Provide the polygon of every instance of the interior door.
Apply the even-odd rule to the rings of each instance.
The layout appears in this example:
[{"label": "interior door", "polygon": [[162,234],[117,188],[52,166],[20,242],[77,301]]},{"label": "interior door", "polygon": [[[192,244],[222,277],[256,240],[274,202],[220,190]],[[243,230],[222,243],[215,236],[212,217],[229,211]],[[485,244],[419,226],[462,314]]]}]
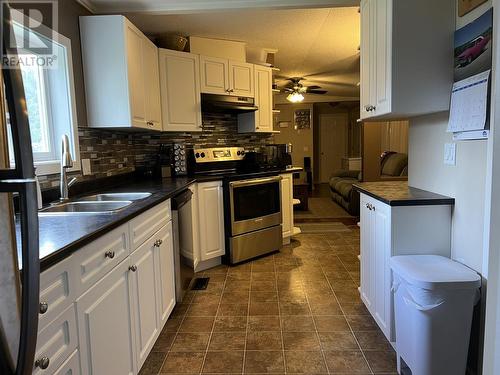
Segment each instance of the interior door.
[{"label": "interior door", "polygon": [[342,158],[347,156],[347,151],[348,119],[346,114],[334,114],[330,115],[320,115],[319,144],[319,154],[320,158],[319,162],[320,178],[320,183],[328,183],[331,176],[334,171],[340,169],[342,165]]}]

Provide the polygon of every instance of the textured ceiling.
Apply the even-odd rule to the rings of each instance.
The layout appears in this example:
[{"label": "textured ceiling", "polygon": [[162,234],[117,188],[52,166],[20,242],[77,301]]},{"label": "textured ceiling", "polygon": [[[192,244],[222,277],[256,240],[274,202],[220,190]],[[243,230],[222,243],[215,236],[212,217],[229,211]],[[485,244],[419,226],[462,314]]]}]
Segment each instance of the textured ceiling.
[{"label": "textured ceiling", "polygon": [[[150,14],[126,14],[129,19],[147,34],[153,35],[168,32],[173,32],[191,36],[199,36],[240,41],[246,42],[249,53],[262,48],[270,48],[279,49],[274,64],[281,69],[280,76],[289,77],[299,76],[307,78],[303,85],[316,84],[329,91],[327,96],[355,98],[359,97],[359,89],[356,85],[359,80],[359,64],[360,22],[358,7],[340,7],[338,8],[271,10],[251,10],[224,12],[214,12],[198,14],[176,14],[164,15]],[[281,86],[286,82],[280,81]]]}]

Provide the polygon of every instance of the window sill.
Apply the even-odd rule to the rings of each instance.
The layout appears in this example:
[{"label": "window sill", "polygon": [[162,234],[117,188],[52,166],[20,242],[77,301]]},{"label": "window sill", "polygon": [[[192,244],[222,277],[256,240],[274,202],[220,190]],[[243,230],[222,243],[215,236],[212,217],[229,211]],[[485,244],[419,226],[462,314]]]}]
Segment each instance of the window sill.
[{"label": "window sill", "polygon": [[[56,174],[60,173],[60,160],[53,160],[51,161],[42,161],[34,163],[36,170],[36,176],[42,176]],[[81,167],[80,166],[80,161],[74,159],[72,168],[68,169],[68,172],[80,171]]]}]

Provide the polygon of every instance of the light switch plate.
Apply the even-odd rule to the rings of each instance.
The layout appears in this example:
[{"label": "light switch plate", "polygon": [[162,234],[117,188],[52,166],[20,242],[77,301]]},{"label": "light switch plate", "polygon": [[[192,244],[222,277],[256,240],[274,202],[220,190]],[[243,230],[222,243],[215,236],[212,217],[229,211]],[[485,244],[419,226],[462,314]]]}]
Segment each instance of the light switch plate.
[{"label": "light switch plate", "polygon": [[92,174],[91,167],[90,159],[82,159],[81,161],[82,167],[82,171],[83,175],[90,175]]},{"label": "light switch plate", "polygon": [[445,143],[444,150],[444,164],[446,165],[455,166],[456,164],[456,143]]}]

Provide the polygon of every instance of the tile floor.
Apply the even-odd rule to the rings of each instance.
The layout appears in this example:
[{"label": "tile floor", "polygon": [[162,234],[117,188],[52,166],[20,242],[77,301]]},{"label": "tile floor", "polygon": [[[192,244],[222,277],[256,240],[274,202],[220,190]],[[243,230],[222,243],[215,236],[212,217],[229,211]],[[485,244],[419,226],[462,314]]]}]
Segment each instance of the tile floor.
[{"label": "tile floor", "polygon": [[396,374],[395,353],[361,302],[357,288],[359,281],[359,230],[351,226],[349,232],[300,235],[279,253],[235,267],[221,266],[202,273],[211,279],[206,291],[189,292],[185,302],[176,307],[143,367],[141,374],[289,374]]}]

